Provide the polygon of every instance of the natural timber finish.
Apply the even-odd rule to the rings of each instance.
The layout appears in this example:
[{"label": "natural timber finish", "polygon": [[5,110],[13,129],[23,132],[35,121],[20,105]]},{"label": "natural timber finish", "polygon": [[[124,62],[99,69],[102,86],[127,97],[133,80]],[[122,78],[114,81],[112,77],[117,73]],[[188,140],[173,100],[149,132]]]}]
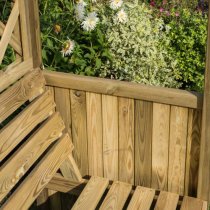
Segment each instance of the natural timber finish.
[{"label": "natural timber finish", "polygon": [[[198,183],[198,189],[197,193],[199,198],[204,199],[210,201],[210,192],[209,188],[210,184],[210,128],[210,77],[210,11],[209,9],[208,22],[208,33],[207,46],[206,63],[205,78],[204,93],[203,106],[202,123],[201,142],[200,153],[200,157]],[[210,4],[210,0],[209,0],[209,4]]]},{"label": "natural timber finish", "polygon": [[79,210],[83,209],[90,210],[95,210],[96,207],[101,197],[105,191],[109,183],[108,179],[104,178],[96,177],[91,177],[90,181],[88,183],[78,199],[74,205],[72,209],[73,210]]},{"label": "natural timber finish", "polygon": [[116,182],[113,183],[101,206],[100,205],[100,210],[104,210],[108,209],[113,210],[119,210],[123,209],[123,207],[131,191],[132,187],[132,185],[125,183],[116,181]]},{"label": "natural timber finish", "polygon": [[[178,194],[164,191],[157,191],[153,189],[139,186],[133,187],[128,183],[116,181],[111,184],[108,184],[108,179],[97,177],[90,177],[90,181],[86,180],[87,183],[85,187],[81,186],[80,183],[76,183],[81,192],[82,191],[79,197],[74,205],[72,209],[76,209],[80,210],[82,209],[89,210],[100,209],[121,210],[125,209],[132,210],[174,210],[178,209],[185,210],[207,210],[207,202],[199,199],[185,196],[184,198],[179,196]],[[75,185],[70,181],[60,178],[59,182],[63,187],[63,192],[66,185],[66,191],[70,186]],[[51,184],[50,182],[51,187],[57,189],[56,184]],[[108,191],[108,194],[103,192]]]},{"label": "natural timber finish", "polygon": [[131,200],[128,207],[128,210],[149,210],[154,198],[155,194],[155,190],[143,187],[137,186],[135,190]]},{"label": "natural timber finish", "polygon": [[110,95],[115,96],[138,99],[148,101],[185,107],[200,109],[202,109],[202,102],[203,98],[202,94],[197,93],[188,91],[169,88],[164,88],[126,82],[113,80],[83,76],[74,75],[65,73],[48,71],[44,71],[45,76],[47,83],[47,85],[52,86],[69,89],[73,89],[90,92]]},{"label": "natural timber finish", "polygon": [[2,209],[5,210],[9,210],[14,208],[14,206],[18,209],[28,209],[33,201],[37,198],[40,193],[44,188],[57,171],[61,164],[72,151],[72,146],[69,142],[69,137],[68,135],[64,135],[47,153],[44,157],[38,164],[31,173],[21,184],[10,197],[3,206]]},{"label": "natural timber finish", "polygon": [[22,105],[27,101],[29,100],[29,101],[33,99],[39,95],[44,92],[44,88],[45,82],[44,78],[40,70],[35,70],[30,73],[29,73],[25,76],[19,81],[5,91],[0,95],[0,123],[2,122],[11,114]]}]

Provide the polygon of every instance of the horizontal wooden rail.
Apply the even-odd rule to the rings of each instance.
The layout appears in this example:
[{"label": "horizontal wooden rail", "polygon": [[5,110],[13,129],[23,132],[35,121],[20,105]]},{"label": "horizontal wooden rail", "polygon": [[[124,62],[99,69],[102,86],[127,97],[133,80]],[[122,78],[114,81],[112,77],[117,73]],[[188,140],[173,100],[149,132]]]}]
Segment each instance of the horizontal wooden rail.
[{"label": "horizontal wooden rail", "polygon": [[193,108],[198,109],[202,109],[203,94],[198,93],[189,91],[170,88],[157,87],[146,85],[138,84],[130,82],[126,82],[99,78],[84,76],[75,75],[67,73],[56,72],[48,71],[44,71],[45,76],[47,83],[47,85],[57,87],[80,90],[91,92],[104,94],[123,97],[155,102],[159,103],[175,105],[177,106]]}]

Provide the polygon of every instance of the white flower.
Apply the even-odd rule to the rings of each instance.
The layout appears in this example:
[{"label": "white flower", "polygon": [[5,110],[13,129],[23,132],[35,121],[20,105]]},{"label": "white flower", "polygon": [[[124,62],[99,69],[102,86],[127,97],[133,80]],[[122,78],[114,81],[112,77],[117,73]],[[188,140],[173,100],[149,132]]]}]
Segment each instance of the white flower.
[{"label": "white flower", "polygon": [[111,0],[110,3],[110,8],[114,10],[115,10],[121,7],[123,3],[123,1],[121,0]]},{"label": "white flower", "polygon": [[77,5],[81,5],[83,7],[87,6],[87,3],[83,0],[77,0]]},{"label": "white flower", "polygon": [[126,12],[122,9],[117,13],[117,21],[120,23],[126,23],[128,19]]},{"label": "white flower", "polygon": [[82,21],[83,20],[85,15],[84,16],[85,12],[85,9],[83,5],[81,4],[76,4],[75,8],[75,12],[76,18],[78,21]]},{"label": "white flower", "polygon": [[96,26],[99,21],[99,18],[98,18],[96,13],[94,12],[89,13],[88,15],[84,20],[81,25],[82,25],[82,28],[87,31],[91,31],[95,29]]},{"label": "white flower", "polygon": [[69,55],[73,52],[75,46],[75,42],[72,40],[69,39],[65,41],[63,47],[63,48],[61,52],[63,56],[63,57]]}]

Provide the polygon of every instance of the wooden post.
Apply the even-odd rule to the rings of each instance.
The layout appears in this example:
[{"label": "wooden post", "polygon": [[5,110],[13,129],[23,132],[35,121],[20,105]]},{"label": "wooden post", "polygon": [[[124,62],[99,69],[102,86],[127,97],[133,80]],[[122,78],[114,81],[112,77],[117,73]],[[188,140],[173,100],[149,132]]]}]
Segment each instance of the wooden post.
[{"label": "wooden post", "polygon": [[[202,199],[210,201],[210,192],[209,194],[210,188],[210,10],[209,8],[208,27],[208,35],[207,44],[206,65],[205,77],[204,96],[203,104],[202,125],[201,142],[200,153],[199,175],[198,177],[198,187],[197,196]],[[209,6],[210,4],[210,0],[209,1]]]}]

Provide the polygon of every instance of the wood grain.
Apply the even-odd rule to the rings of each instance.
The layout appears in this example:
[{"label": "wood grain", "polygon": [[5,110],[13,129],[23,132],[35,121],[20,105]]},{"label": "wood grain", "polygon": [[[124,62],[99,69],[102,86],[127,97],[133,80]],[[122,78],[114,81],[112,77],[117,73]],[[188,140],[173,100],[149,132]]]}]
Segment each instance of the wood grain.
[{"label": "wood grain", "polygon": [[1,38],[0,43],[0,50],[1,48],[0,55],[0,64],[1,64],[8,45],[10,41],[12,34],[18,18],[19,14],[19,1],[16,1],[14,5],[8,20],[7,23],[6,28],[5,26],[4,32]]},{"label": "wood grain", "polygon": [[113,183],[111,187],[102,204],[99,209],[102,210],[107,210],[105,209],[114,210],[122,210],[127,199],[131,191],[132,187],[133,186],[127,183],[117,181]]},{"label": "wood grain", "polygon": [[22,112],[6,126],[0,131],[0,161],[1,161],[5,158],[7,154],[13,150],[36,126],[47,118],[52,111],[55,106],[51,93],[48,91],[38,98],[31,104]]},{"label": "wood grain", "polygon": [[167,190],[168,186],[167,187],[168,177],[168,159],[169,137],[169,132],[170,106],[161,104],[154,103],[153,106],[153,125],[152,146],[152,187],[157,189],[166,190]]},{"label": "wood grain", "polygon": [[152,172],[152,139],[153,111],[153,103],[144,101],[136,100],[135,101],[135,185],[138,185],[150,187],[151,186]]},{"label": "wood grain", "polygon": [[87,175],[88,173],[88,168],[87,139],[87,128],[86,107],[86,97],[85,92],[75,90],[71,90],[70,92],[71,102],[72,123],[72,129],[73,143],[75,148],[73,154],[76,162],[80,170],[82,176]]},{"label": "wood grain", "polygon": [[201,127],[201,121],[202,115],[201,111],[194,110],[189,108],[188,127],[187,146],[186,157],[186,162],[185,183],[185,195],[195,196],[197,195],[198,179],[199,158],[200,151],[200,147]]},{"label": "wood grain", "polygon": [[29,73],[22,79],[5,91],[0,95],[0,123],[2,122],[11,114],[22,105],[27,101],[43,93],[43,88],[45,84],[45,81],[43,76],[40,70],[35,70],[30,73]]},{"label": "wood grain", "polygon": [[127,209],[128,210],[150,210],[151,205],[153,201],[155,194],[155,190],[143,187],[137,186],[135,190],[131,200]]},{"label": "wood grain", "polygon": [[181,208],[181,210],[206,210],[208,209],[206,205],[206,202],[199,199],[196,199],[191,197],[185,196],[182,203]]},{"label": "wood grain", "polygon": [[73,210],[79,210],[83,209],[90,210],[95,210],[96,207],[100,199],[103,194],[109,183],[108,179],[104,178],[96,177],[91,177],[91,178],[83,191],[80,196],[77,200],[72,209]]},{"label": "wood grain", "polygon": [[[20,42],[15,34],[12,34],[9,43],[14,50],[21,56],[22,56],[22,51],[21,42]],[[0,36],[2,37],[3,34],[6,26],[0,21]]]},{"label": "wood grain", "polygon": [[169,88],[165,88],[157,87],[129,82],[118,81],[116,80],[98,78],[78,75],[71,74],[67,73],[47,71],[44,71],[45,77],[48,85],[51,86],[74,89],[96,93],[104,94],[129,98],[142,100],[159,103],[176,105],[178,106],[194,108],[198,109],[202,109],[202,105],[203,95],[195,92],[191,92],[186,90],[182,90]]},{"label": "wood grain", "polygon": [[41,155],[47,148],[48,146],[58,138],[64,128],[64,124],[59,114],[55,113],[52,117],[45,122],[39,130],[34,133],[34,135],[25,142],[10,158],[0,169],[1,173],[0,180],[0,202],[4,198],[19,181],[29,169],[33,164]]},{"label": "wood grain", "polygon": [[88,152],[90,155],[88,156],[89,170],[89,175],[99,176],[103,176],[103,144],[102,137],[103,139],[102,128],[102,98],[100,94],[91,93],[87,92],[86,94],[87,108],[87,122],[88,142]]},{"label": "wood grain", "polygon": [[56,143],[47,153],[45,156],[39,163],[26,178],[10,197],[7,201],[2,207],[3,210],[7,210],[15,208],[14,207],[14,206],[18,209],[28,209],[30,206],[54,175],[60,166],[60,165],[70,153],[72,151],[72,147],[69,143],[68,145],[69,139],[68,135],[65,135],[58,141]]},{"label": "wood grain", "polygon": [[158,199],[156,205],[154,209],[155,210],[176,210],[177,208],[178,201],[179,199],[179,195],[174,193],[167,192],[161,191],[158,197]]},{"label": "wood grain", "polygon": [[119,180],[125,182],[132,184],[134,184],[134,100],[132,99],[123,98],[119,98],[118,100],[119,106]]},{"label": "wood grain", "polygon": [[112,180],[118,180],[118,128],[118,102],[117,97],[110,96],[106,95],[102,95],[102,111],[103,131],[103,151],[104,171],[104,177],[108,178]]},{"label": "wood grain", "polygon": [[186,108],[171,106],[170,126],[170,130],[169,151],[169,158],[168,179],[168,191],[175,193],[177,193],[183,195],[184,193],[184,185],[185,169],[186,151],[187,145],[188,115],[188,109]]}]

